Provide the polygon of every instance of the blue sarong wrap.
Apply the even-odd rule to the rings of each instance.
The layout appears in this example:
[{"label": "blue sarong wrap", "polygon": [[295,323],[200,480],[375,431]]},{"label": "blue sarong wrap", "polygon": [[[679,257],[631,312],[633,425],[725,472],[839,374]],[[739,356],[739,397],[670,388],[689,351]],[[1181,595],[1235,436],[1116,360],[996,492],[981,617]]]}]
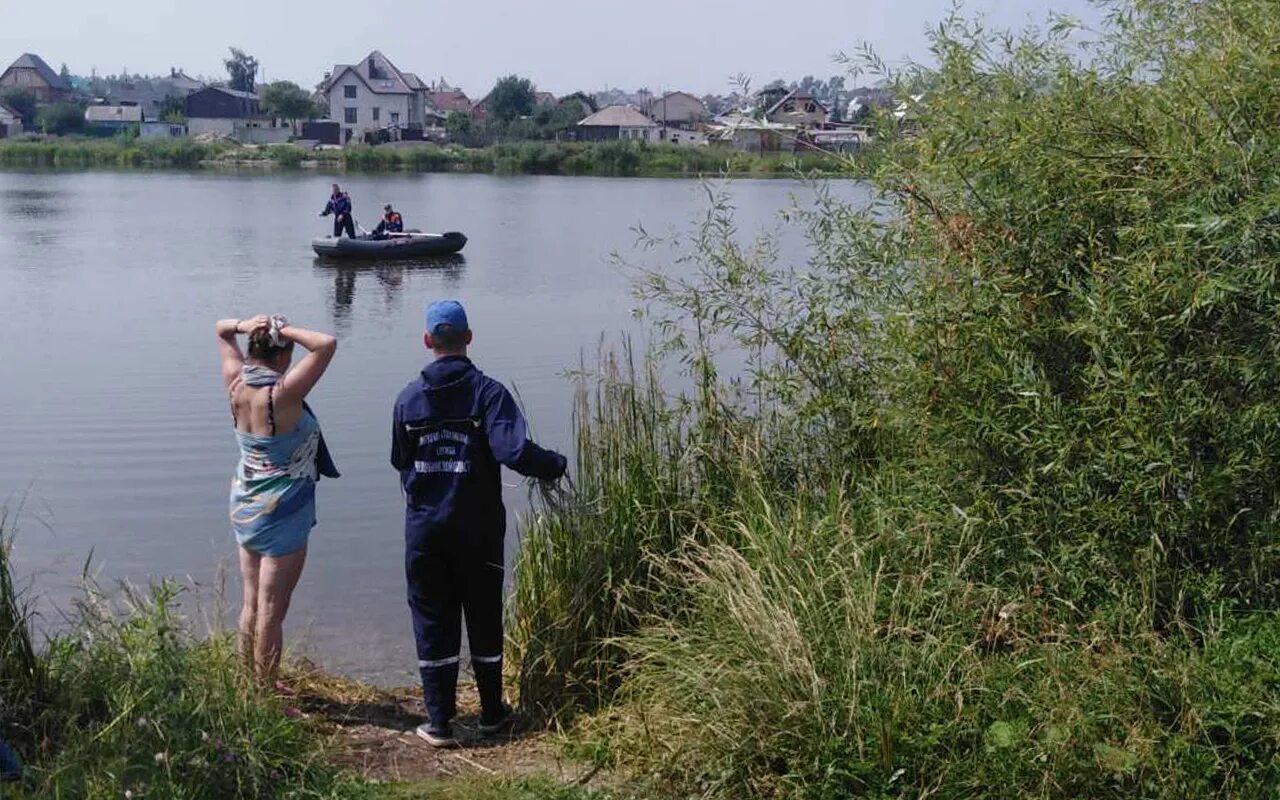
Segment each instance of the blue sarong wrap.
[{"label": "blue sarong wrap", "polygon": [[[319,423],[313,412],[304,403],[304,411],[294,431],[284,435],[262,436],[236,431],[240,460],[232,483],[230,497],[230,520],[232,532],[241,546],[265,556],[277,557],[296,552],[306,546],[309,533],[316,523],[315,486],[320,474],[338,476],[323,444]],[[268,386],[276,384],[282,376],[262,366],[250,365],[243,368],[244,383],[250,386]]]}]

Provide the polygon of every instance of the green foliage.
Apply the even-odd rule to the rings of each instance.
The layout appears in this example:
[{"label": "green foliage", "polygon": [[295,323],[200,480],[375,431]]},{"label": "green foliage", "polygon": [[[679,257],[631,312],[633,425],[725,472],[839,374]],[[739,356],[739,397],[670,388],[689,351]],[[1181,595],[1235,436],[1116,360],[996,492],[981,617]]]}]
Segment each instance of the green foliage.
[{"label": "green foliage", "polygon": [[163,100],[159,113],[159,117],[163,122],[178,124],[184,124],[186,121],[185,108],[185,102],[184,98],[170,95]]},{"label": "green foliage", "polygon": [[190,637],[178,603],[181,592],[172,582],[155,585],[147,595],[122,585],[113,599],[91,586],[59,631],[39,654],[32,649],[29,617],[18,598],[8,560],[10,540],[6,534],[0,552],[0,687],[4,693],[0,735],[19,751],[27,765],[23,783],[9,788],[15,797],[115,798],[133,796],[197,798],[349,797],[360,788],[322,759],[319,733],[310,722],[287,713],[279,700],[254,688],[243,673],[229,635],[199,641]]},{"label": "green foliage", "polygon": [[223,62],[229,78],[228,86],[233,90],[248,92],[254,92],[256,85],[256,76],[259,66],[257,59],[234,47],[229,48],[231,57]]},{"label": "green foliage", "polygon": [[276,81],[263,88],[260,99],[261,105],[265,112],[281,119],[289,120],[296,127],[298,120],[315,118],[317,109],[309,94],[295,83],[288,81]]},{"label": "green foliage", "polygon": [[227,144],[204,144],[185,139],[127,141],[121,136],[112,142],[66,139],[55,142],[0,142],[0,164],[27,166],[45,165],[94,167],[144,166],[197,167],[205,163],[222,164],[268,163],[296,169],[307,164],[362,171],[471,172],[521,174],[550,174],[610,176],[783,175],[830,173],[841,167],[842,161],[819,154],[799,156],[761,156],[712,148],[695,148],[627,142],[586,144],[531,141],[497,145],[480,150],[451,146],[442,148],[432,144],[399,148],[358,146],[306,153],[293,147],[238,148]]},{"label": "green foliage", "polygon": [[11,729],[19,720],[29,719],[50,699],[51,685],[45,664],[38,658],[33,640],[31,612],[20,589],[15,583],[9,560],[13,542],[12,517],[6,508],[0,507],[0,695],[6,699],[0,710],[0,739],[14,739]]},{"label": "green foliage", "polygon": [[446,117],[445,122],[445,129],[451,141],[466,143],[474,133],[476,127],[472,117],[468,114],[456,111],[450,111]]},{"label": "green foliage", "polygon": [[72,134],[83,130],[86,126],[84,115],[85,107],[79,103],[64,102],[40,106],[36,113],[36,125],[45,134],[62,135]]},{"label": "green foliage", "polygon": [[95,167],[152,166],[193,168],[229,150],[228,146],[217,144],[201,144],[188,139],[168,139],[137,141],[129,140],[105,140],[66,139],[52,142],[0,142],[0,164],[20,166]]},{"label": "green foliage", "polygon": [[[658,266],[635,266],[636,290],[659,335],[659,354],[686,368],[690,392],[672,397],[657,383],[667,364],[629,372],[606,367],[580,408],[575,492],[545,498],[521,545],[512,628],[524,704],[557,717],[612,704],[583,725],[591,752],[653,780],[656,794],[708,797],[1248,798],[1267,795],[1280,777],[1280,620],[1280,480],[1280,312],[1280,186],[1271,178],[1280,162],[1280,20],[1265,0],[1119,2],[1082,64],[1074,29],[1059,22],[1036,34],[1002,36],[953,16],[932,32],[936,67],[887,76],[897,97],[919,96],[906,122],[879,116],[881,146],[845,168],[869,184],[865,202],[849,207],[820,191],[816,205],[787,212],[811,242],[803,262],[780,262],[774,240],[743,240],[727,198],[716,195],[702,225],[674,242],[646,240]],[[747,365],[738,381],[719,380],[716,354],[728,350]]]},{"label": "green foliage", "polygon": [[0,90],[0,102],[21,116],[24,126],[32,125],[35,121],[37,98],[31,91],[17,87],[7,87]]},{"label": "green foliage", "polygon": [[496,121],[506,123],[518,118],[532,114],[535,106],[535,90],[531,80],[513,75],[509,75],[498,80],[487,98],[487,114]]}]

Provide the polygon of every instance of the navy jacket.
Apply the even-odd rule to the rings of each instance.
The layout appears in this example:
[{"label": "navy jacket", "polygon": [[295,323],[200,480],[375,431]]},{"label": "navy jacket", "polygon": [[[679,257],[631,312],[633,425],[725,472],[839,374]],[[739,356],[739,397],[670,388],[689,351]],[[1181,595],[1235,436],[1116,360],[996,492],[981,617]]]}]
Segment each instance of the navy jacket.
[{"label": "navy jacket", "polygon": [[341,216],[342,215],[351,214],[352,206],[349,195],[342,193],[335,196],[331,196],[321,216],[326,216],[333,214]]},{"label": "navy jacket", "polygon": [[399,395],[393,413],[391,464],[400,471],[407,504],[415,522],[420,524],[457,526],[504,531],[506,513],[501,500],[500,463],[527,477],[554,480],[565,474],[566,457],[537,445],[528,439],[527,425],[511,394],[502,384],[483,375],[466,356],[450,356],[433,361]]}]

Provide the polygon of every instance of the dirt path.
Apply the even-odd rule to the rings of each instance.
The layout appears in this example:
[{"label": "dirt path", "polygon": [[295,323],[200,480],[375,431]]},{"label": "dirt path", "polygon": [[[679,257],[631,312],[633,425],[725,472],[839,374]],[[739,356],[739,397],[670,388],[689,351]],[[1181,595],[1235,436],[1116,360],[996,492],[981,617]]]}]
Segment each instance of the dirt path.
[{"label": "dirt path", "polygon": [[311,674],[298,682],[297,708],[333,727],[335,759],[368,779],[383,782],[413,782],[474,776],[518,778],[541,774],[565,784],[588,785],[596,775],[590,767],[562,759],[551,734],[519,724],[507,735],[483,739],[478,732],[479,710],[474,687],[463,685],[459,692],[459,716],[454,729],[463,747],[445,751],[430,747],[413,733],[416,726],[423,721],[421,701],[417,689],[384,690]]}]

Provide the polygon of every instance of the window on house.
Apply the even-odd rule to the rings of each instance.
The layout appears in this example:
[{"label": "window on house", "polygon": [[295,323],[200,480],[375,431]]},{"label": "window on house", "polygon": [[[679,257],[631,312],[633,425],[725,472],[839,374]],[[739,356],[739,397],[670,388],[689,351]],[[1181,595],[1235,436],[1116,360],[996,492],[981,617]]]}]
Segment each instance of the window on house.
[{"label": "window on house", "polygon": [[356,124],[358,121],[358,109],[353,107],[348,107],[344,109],[344,122],[347,124]]},{"label": "window on house", "polygon": [[372,120],[376,122],[380,120],[380,107],[372,107]]},{"label": "window on house", "polygon": [[391,112],[390,117],[390,121],[392,125],[399,125],[400,119],[400,114],[397,112]]},{"label": "window on house", "polygon": [[344,85],[344,97],[348,99],[353,99],[357,97],[357,86],[353,85]]}]

